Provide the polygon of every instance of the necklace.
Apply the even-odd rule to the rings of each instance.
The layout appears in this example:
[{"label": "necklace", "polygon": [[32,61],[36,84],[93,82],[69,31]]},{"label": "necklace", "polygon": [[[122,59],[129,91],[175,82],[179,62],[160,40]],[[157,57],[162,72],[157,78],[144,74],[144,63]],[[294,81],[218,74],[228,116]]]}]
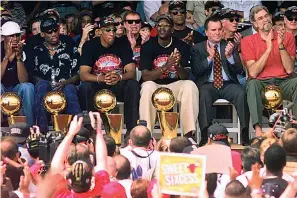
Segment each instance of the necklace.
[{"label": "necklace", "polygon": [[45,47],[50,51],[56,51],[58,48],[60,44],[60,42],[57,47],[50,47],[52,48],[48,47],[48,45],[44,42]]},{"label": "necklace", "polygon": [[167,48],[171,46],[172,42],[172,36],[170,42],[168,45],[164,46],[160,44],[163,48]]}]

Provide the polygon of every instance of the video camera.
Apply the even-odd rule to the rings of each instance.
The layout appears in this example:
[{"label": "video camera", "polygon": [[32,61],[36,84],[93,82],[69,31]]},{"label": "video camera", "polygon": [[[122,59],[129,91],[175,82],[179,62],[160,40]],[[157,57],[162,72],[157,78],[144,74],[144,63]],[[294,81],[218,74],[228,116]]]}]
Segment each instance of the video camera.
[{"label": "video camera", "polygon": [[274,129],[275,132],[281,133],[288,129],[289,128],[297,128],[297,125],[292,123],[292,120],[296,120],[297,119],[293,116],[289,114],[290,109],[293,107],[294,103],[292,102],[285,106],[280,112],[274,113],[269,117],[269,126]]}]

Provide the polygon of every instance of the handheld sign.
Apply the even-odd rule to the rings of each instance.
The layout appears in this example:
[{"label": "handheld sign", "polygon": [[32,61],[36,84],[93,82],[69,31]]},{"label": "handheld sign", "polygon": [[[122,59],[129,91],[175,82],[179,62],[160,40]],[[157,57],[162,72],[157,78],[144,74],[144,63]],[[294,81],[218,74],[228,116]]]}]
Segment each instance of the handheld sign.
[{"label": "handheld sign", "polygon": [[202,155],[179,154],[171,153],[160,153],[160,160],[158,160],[157,171],[157,176],[160,188],[162,193],[167,194],[174,195],[195,196],[202,195],[203,191],[203,187],[205,184],[206,157]]}]

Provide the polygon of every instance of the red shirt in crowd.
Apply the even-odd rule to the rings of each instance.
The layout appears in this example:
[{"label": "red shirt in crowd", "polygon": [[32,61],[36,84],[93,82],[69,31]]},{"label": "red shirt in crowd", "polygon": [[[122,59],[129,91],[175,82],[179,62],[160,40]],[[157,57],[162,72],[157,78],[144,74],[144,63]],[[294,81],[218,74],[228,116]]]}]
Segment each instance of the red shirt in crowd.
[{"label": "red shirt in crowd", "polygon": [[[105,171],[100,171],[95,174],[95,185],[92,189],[87,192],[83,193],[76,193],[72,191],[66,187],[67,185],[63,189],[59,190],[56,192],[54,197],[57,198],[87,198],[101,195],[102,191],[104,185],[110,182],[110,178],[109,174]],[[65,183],[67,182],[65,179]]]},{"label": "red shirt in crowd", "polygon": [[[277,37],[277,33],[275,30],[273,33],[273,40],[272,38],[273,47],[265,66],[262,71],[258,74],[257,79],[261,80],[265,79],[274,78],[284,78],[288,76],[285,70],[281,60],[280,51],[278,45]],[[253,60],[258,61],[267,48],[265,39],[262,39],[259,33],[248,36],[242,39],[241,44],[242,58],[245,63],[248,61]],[[295,57],[296,50],[295,39],[292,33],[286,32],[285,38],[283,42],[284,46],[286,50],[290,56]]]}]

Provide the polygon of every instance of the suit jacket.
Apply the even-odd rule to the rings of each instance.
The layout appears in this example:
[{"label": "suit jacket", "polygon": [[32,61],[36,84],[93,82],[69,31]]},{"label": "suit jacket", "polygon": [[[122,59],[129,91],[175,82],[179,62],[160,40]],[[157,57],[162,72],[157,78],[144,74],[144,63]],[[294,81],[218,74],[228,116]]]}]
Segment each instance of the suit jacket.
[{"label": "suit jacket", "polygon": [[[210,75],[212,70],[213,64],[208,64],[208,62],[207,58],[209,55],[206,47],[207,41],[206,41],[193,45],[190,51],[191,57],[191,64],[192,72],[196,78],[195,82],[197,85],[199,87],[208,81]],[[243,72],[243,65],[242,65],[238,51],[234,52],[233,51],[234,64],[230,64],[227,59],[225,55],[225,48],[227,44],[226,40],[222,40],[220,44],[220,50],[222,66],[226,74],[229,78],[229,79],[235,83],[239,83],[237,78],[237,74],[239,74]]]}]

